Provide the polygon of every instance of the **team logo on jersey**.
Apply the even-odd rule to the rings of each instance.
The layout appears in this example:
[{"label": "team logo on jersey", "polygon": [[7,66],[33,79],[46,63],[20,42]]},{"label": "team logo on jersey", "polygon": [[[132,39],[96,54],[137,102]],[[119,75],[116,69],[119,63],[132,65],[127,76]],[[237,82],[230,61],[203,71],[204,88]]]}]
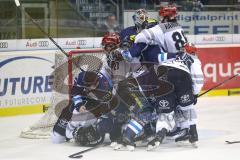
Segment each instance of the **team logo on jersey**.
[{"label": "team logo on jersey", "polygon": [[182,103],[186,103],[190,102],[190,96],[187,94],[180,97]]},{"label": "team logo on jersey", "polygon": [[68,123],[68,121],[64,119],[60,119],[58,126],[62,127],[66,127]]},{"label": "team logo on jersey", "polygon": [[166,100],[161,100],[160,102],[159,100],[159,105],[163,108],[165,108],[169,106],[169,102]]}]

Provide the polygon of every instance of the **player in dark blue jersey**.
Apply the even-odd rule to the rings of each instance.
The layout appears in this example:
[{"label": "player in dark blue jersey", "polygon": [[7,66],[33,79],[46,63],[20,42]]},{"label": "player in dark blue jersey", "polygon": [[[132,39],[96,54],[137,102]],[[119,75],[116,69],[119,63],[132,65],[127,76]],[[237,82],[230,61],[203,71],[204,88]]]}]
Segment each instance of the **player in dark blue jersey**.
[{"label": "player in dark blue jersey", "polygon": [[[62,112],[58,120],[53,129],[53,132],[51,138],[54,143],[59,143],[64,142],[68,139],[74,138],[76,142],[80,143],[82,145],[95,145],[103,141],[104,133],[101,131],[107,132],[111,129],[107,128],[101,128],[107,126],[111,126],[112,120],[106,115],[118,105],[118,100],[113,96],[112,91],[112,81],[106,76],[101,73],[97,72],[89,71],[82,71],[74,81],[71,95],[72,101],[71,105],[65,108]],[[100,121],[102,116],[108,119],[109,124],[98,125],[97,121]],[[102,131],[97,130],[97,127],[101,127],[98,129]],[[88,135],[91,137],[86,137]]]},{"label": "player in dark blue jersey", "polygon": [[144,44],[137,44],[139,45],[134,44],[135,36],[139,33],[144,29],[150,28],[158,24],[157,20],[149,18],[148,15],[147,11],[143,9],[140,9],[136,10],[133,16],[133,19],[135,26],[131,26],[124,29],[120,32],[121,47],[124,51],[125,50],[129,49],[130,52],[137,53],[137,56],[134,57],[141,57],[140,61],[143,62],[157,62],[157,54],[155,53],[160,53],[161,50],[158,45],[149,45],[149,46],[143,43]]}]

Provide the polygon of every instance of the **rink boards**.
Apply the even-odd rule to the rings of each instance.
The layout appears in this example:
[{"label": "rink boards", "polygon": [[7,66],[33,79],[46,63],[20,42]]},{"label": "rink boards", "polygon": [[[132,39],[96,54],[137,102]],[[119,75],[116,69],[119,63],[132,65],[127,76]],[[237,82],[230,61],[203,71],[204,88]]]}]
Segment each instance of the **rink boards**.
[{"label": "rink boards", "polygon": [[[53,71],[55,50],[33,50],[31,51],[17,51],[1,52],[0,57],[0,116],[6,116],[24,114],[43,113],[50,103],[52,93],[52,89],[50,86],[53,80],[51,74]],[[198,55],[202,63],[202,68],[204,73],[205,83],[203,90],[206,90],[212,87],[234,75],[240,72],[240,45],[230,45],[223,44],[219,45],[199,45]],[[203,96],[225,96],[240,95],[240,78],[238,77]]]}]

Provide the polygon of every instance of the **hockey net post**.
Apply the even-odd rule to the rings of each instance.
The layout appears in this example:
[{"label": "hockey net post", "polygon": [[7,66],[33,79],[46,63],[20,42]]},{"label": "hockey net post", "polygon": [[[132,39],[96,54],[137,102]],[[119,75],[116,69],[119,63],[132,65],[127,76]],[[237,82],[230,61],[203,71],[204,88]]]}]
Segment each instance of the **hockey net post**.
[{"label": "hockey net post", "polygon": [[21,131],[20,137],[26,138],[37,139],[42,139],[49,138],[51,134],[52,129],[58,118],[63,108],[67,106],[69,102],[70,94],[73,83],[74,78],[83,70],[93,71],[100,70],[102,66],[106,64],[106,58],[104,53],[102,49],[80,49],[76,50],[68,51],[68,57],[58,52],[55,55],[55,62],[53,75],[54,77],[52,89],[53,87],[53,90],[50,105],[47,112],[37,121],[33,124],[25,129]]}]

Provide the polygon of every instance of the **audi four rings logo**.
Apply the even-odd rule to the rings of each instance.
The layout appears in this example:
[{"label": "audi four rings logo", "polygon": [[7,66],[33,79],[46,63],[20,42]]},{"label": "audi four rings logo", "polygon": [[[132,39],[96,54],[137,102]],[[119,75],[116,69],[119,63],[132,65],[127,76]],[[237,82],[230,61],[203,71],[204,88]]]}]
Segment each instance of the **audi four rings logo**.
[{"label": "audi four rings logo", "polygon": [[48,47],[49,46],[49,42],[47,41],[39,41],[38,44],[39,47]]},{"label": "audi four rings logo", "polygon": [[86,45],[87,44],[86,40],[78,40],[77,43],[79,45]]},{"label": "audi four rings logo", "polygon": [[162,100],[158,102],[160,103],[159,104],[160,106],[165,108],[166,107],[170,104],[169,103],[167,100]]},{"label": "audi four rings logo", "polygon": [[223,36],[218,36],[214,39],[216,39],[216,41],[224,41],[225,39],[225,37]]},{"label": "audi four rings logo", "polygon": [[0,48],[8,48],[8,42],[0,42]]}]

